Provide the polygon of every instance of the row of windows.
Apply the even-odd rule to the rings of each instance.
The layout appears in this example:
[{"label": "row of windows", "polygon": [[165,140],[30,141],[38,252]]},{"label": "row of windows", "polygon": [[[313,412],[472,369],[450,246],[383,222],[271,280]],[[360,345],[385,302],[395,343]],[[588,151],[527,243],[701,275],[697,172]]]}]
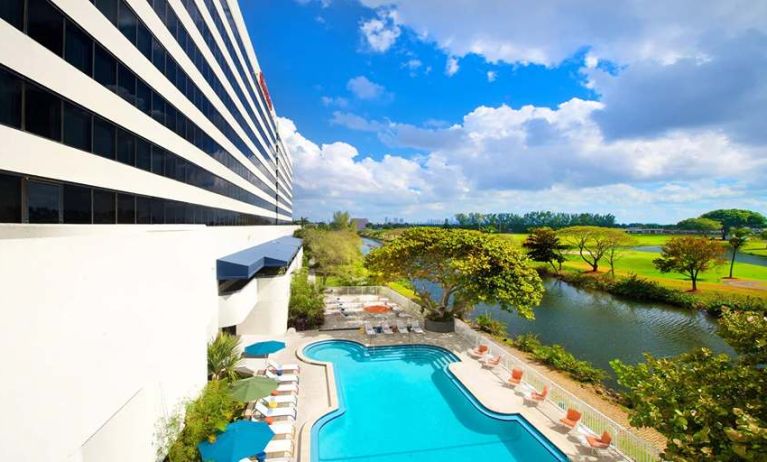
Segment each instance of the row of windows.
[{"label": "row of windows", "polygon": [[[14,25],[25,30],[28,35],[56,54],[63,57],[68,62],[181,136],[233,171],[271,196],[276,187],[263,181],[228,153],[205,132],[150,87],[75,24],[64,16],[46,0],[27,0],[27,19],[23,22],[24,0],[3,3],[2,15],[4,19],[10,19]],[[210,106],[208,100],[203,98],[201,92],[195,90],[191,96],[200,104]],[[271,181],[276,181],[275,175],[261,163],[254,162]]]},{"label": "row of windows", "polygon": [[14,175],[0,174],[0,223],[71,224],[195,224],[218,225],[264,225],[281,224],[284,222],[264,217],[181,202],[83,186],[45,180],[29,179]]},{"label": "row of windows", "polygon": [[[193,63],[198,69],[214,91],[221,99],[225,106],[231,109],[231,113],[248,136],[270,168],[274,169],[274,164],[266,149],[257,138],[243,116],[236,108],[233,101],[220,82],[196,45],[166,0],[153,0],[152,7],[163,22]],[[253,163],[258,163],[247,154],[251,152],[242,139],[235,133],[233,128],[225,121],[215,109],[211,107],[212,115],[206,114],[213,122]],[[257,119],[252,115],[254,124],[270,150],[273,143],[271,139],[267,137]],[[101,9],[100,4],[104,2],[118,3],[120,10],[129,9],[124,0],[95,0],[95,5]],[[180,74],[189,80],[188,85],[194,85],[187,75],[179,67],[176,76],[178,80]],[[227,75],[234,89],[239,89],[232,76]],[[169,76],[169,80],[173,83],[184,93],[184,88],[175,83],[174,79]],[[244,108],[249,109],[245,101],[242,101]],[[161,67],[156,65],[160,71],[166,73]],[[141,20],[137,18],[138,23],[142,25]],[[167,52],[163,47],[161,52]],[[273,179],[273,173],[269,178]]]},{"label": "row of windows", "polygon": [[[246,48],[238,31],[227,1],[224,0],[220,2],[231,30],[232,31],[244,59],[247,67],[251,75],[255,78],[256,74],[249,57],[246,53]],[[263,101],[267,101],[260,84],[256,86]],[[272,126],[276,133],[276,128],[272,125]],[[208,5],[209,10],[212,5]],[[279,139],[279,134],[277,134],[277,138]],[[208,0],[206,0],[207,4]]]},{"label": "row of windows", "polygon": [[208,171],[73,103],[26,79],[19,77],[0,65],[0,123],[60,142],[72,147],[214,192],[225,196],[269,210],[279,211],[291,215],[288,211],[215,175]]},{"label": "row of windows", "polygon": [[[215,27],[219,32],[224,44],[242,79],[247,89],[249,94],[254,102],[258,101],[252,87],[246,78],[247,74],[243,68],[240,60],[234,50],[232,44],[227,35],[224,27],[217,10],[211,0],[205,0],[205,4],[214,22]],[[274,141],[276,142],[275,130],[271,124],[273,120],[264,114],[260,105],[256,104],[257,110],[267,123],[267,127]],[[222,67],[226,64],[223,60],[223,53],[218,53],[217,58]],[[193,0],[182,0],[188,10],[193,2]],[[266,100],[260,93],[261,98],[260,102],[265,105]],[[232,29],[235,37],[238,37],[237,29]],[[256,80],[256,73],[251,73],[252,78]],[[197,8],[196,3],[192,7]]]}]

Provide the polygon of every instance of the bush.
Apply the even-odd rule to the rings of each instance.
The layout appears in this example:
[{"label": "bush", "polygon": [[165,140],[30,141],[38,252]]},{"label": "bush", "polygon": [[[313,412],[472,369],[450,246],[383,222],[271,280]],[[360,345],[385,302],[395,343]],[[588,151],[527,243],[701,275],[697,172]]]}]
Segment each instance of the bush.
[{"label": "bush", "polygon": [[507,328],[506,324],[501,321],[495,319],[488,313],[479,315],[475,318],[474,322],[477,328],[481,331],[489,333],[495,335],[501,335],[505,334]]},{"label": "bush", "polygon": [[223,378],[236,379],[238,375],[235,369],[240,361],[239,338],[223,332],[218,334],[216,338],[208,344],[207,349],[208,375],[208,379],[221,379]]},{"label": "bush", "polygon": [[308,277],[308,269],[302,268],[294,274],[291,286],[291,294],[289,304],[288,321],[288,325],[299,331],[318,328],[324,323],[324,302],[322,290],[318,285],[309,282]]},{"label": "bush", "polygon": [[184,426],[175,442],[171,446],[168,455],[170,462],[188,462],[200,460],[197,445],[203,441],[215,441],[217,435],[225,430],[228,424],[241,410],[243,405],[231,397],[228,389],[229,385],[227,381],[215,380],[208,383],[198,398],[187,404],[184,421]]},{"label": "bush", "polygon": [[578,359],[571,353],[565,350],[563,346],[557,344],[551,345],[543,345],[535,334],[523,334],[516,337],[513,341],[513,345],[523,351],[528,352],[537,360],[553,368],[566,372],[573,378],[579,381],[589,383],[601,383],[607,376],[606,372],[592,365],[590,362]]}]

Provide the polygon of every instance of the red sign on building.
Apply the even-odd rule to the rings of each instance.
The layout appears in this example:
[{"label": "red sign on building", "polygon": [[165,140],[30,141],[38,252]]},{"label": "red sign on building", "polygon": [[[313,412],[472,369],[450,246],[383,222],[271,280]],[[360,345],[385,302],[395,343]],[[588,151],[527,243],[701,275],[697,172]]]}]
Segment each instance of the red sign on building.
[{"label": "red sign on building", "polygon": [[260,71],[259,76],[259,83],[261,88],[263,92],[269,109],[273,111],[272,103],[268,89],[265,80],[264,73]]}]

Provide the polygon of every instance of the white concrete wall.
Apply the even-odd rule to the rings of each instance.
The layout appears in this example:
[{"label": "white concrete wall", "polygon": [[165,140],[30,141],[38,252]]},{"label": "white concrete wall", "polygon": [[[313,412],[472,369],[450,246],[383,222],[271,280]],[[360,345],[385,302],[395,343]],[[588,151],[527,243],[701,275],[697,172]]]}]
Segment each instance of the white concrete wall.
[{"label": "white concrete wall", "polygon": [[220,256],[293,232],[293,227],[116,226],[0,225],[0,351],[4,371],[0,385],[0,459],[31,461],[149,461],[154,459],[153,432],[160,417],[176,407],[181,400],[193,396],[206,382],[206,344],[219,328],[219,313],[215,261]]}]

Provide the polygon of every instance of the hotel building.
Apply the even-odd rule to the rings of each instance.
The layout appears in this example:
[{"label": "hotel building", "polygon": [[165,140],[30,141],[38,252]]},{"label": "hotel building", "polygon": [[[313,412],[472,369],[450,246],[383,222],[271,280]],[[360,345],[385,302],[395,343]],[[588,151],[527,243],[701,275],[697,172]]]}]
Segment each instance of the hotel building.
[{"label": "hotel building", "polygon": [[291,273],[302,263],[300,241],[292,237],[292,161],[278,133],[274,108],[236,0],[1,0],[0,5],[0,306],[2,310],[0,350],[4,371],[0,383],[0,452],[2,460],[45,461],[155,461],[157,425],[202,388],[207,379],[206,343],[222,330],[238,334],[277,335],[285,333]]}]

